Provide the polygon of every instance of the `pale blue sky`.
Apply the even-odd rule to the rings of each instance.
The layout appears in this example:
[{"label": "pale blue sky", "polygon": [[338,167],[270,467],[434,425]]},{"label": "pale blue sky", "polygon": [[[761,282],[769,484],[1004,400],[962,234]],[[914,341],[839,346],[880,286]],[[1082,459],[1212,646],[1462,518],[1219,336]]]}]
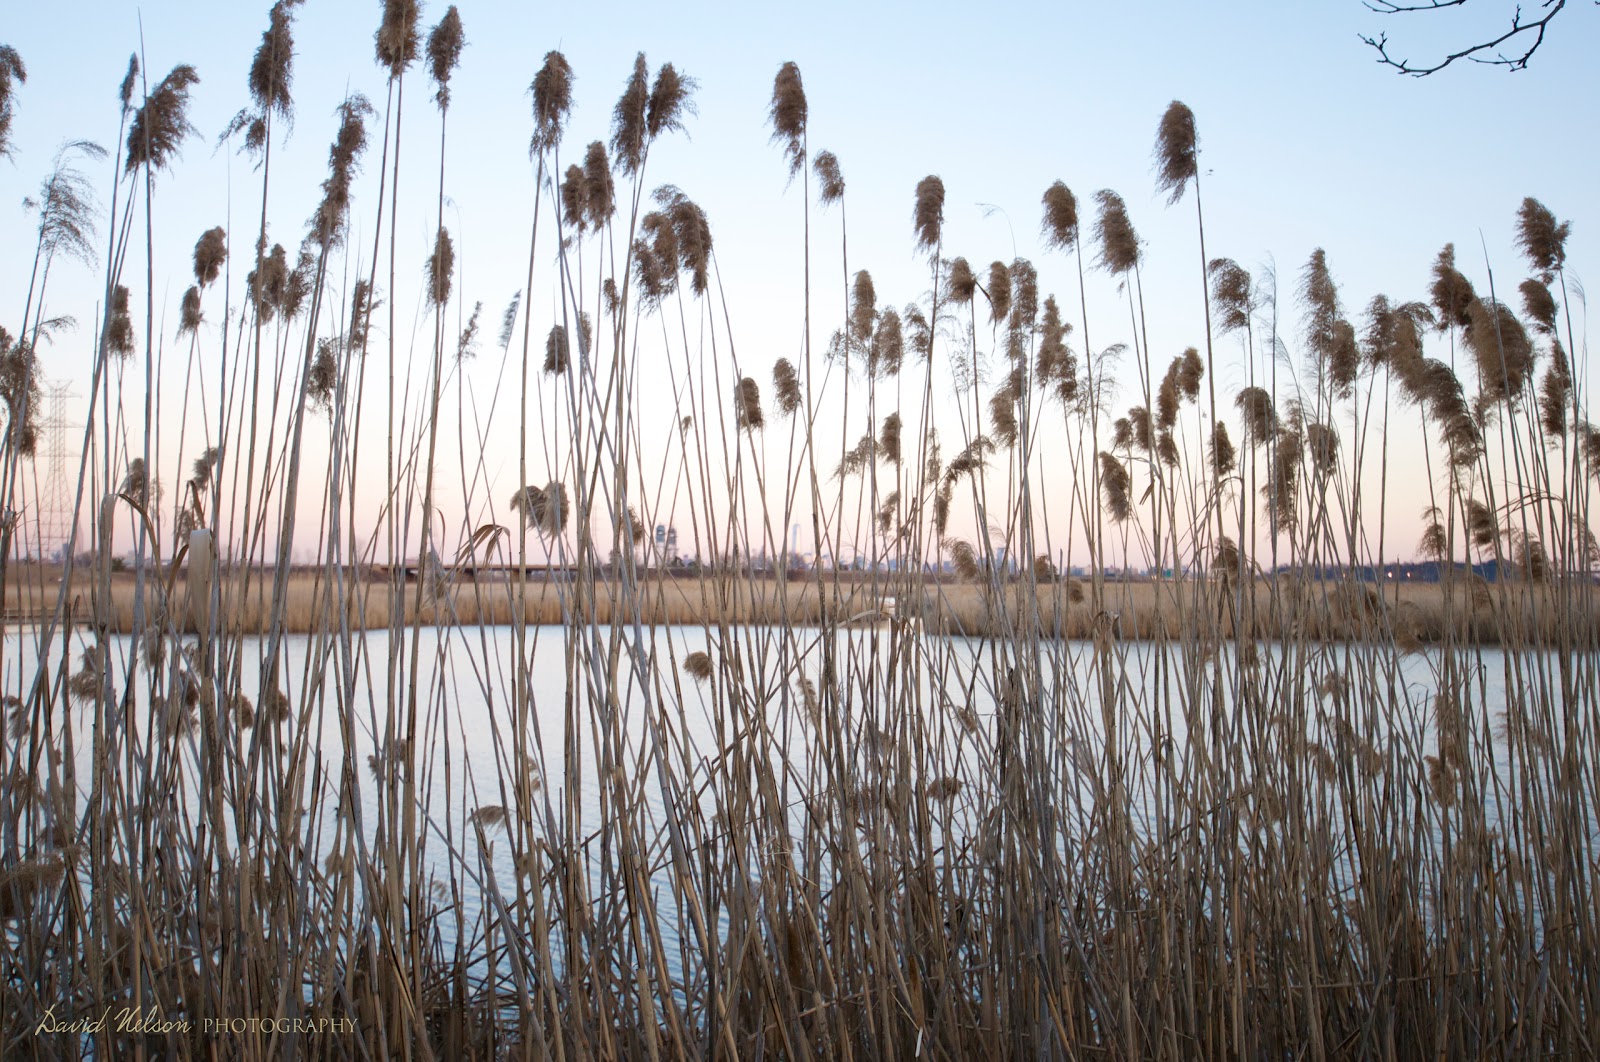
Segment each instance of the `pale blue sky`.
[{"label": "pale blue sky", "polygon": [[[676,183],[709,213],[744,371],[769,385],[772,360],[798,354],[801,202],[765,123],[774,72],[787,59],[800,64],[810,103],[811,148],[838,154],[848,185],[850,267],[871,269],[881,302],[903,306],[927,289],[926,265],[914,253],[909,211],[916,181],[936,172],[947,186],[945,250],[975,263],[1027,256],[1076,320],[1076,275],[1069,261],[1041,249],[1038,197],[1051,180],[1064,179],[1084,204],[1102,186],[1121,192],[1146,246],[1145,288],[1156,372],[1187,345],[1203,345],[1192,198],[1171,209],[1154,189],[1150,149],[1167,101],[1181,98],[1195,110],[1201,135],[1208,250],[1253,268],[1275,259],[1286,297],[1312,248],[1324,247],[1351,315],[1379,290],[1399,299],[1424,298],[1432,259],[1446,241],[1456,242],[1464,272],[1485,289],[1484,244],[1504,295],[1527,273],[1511,244],[1515,207],[1532,194],[1573,224],[1571,272],[1583,278],[1600,221],[1594,200],[1596,84],[1590,63],[1600,12],[1573,8],[1525,73],[1458,67],[1419,82],[1381,69],[1356,34],[1388,29],[1399,51],[1422,57],[1510,14],[1495,2],[1456,15],[1380,19],[1354,0],[1315,3],[923,4],[901,10],[865,5],[553,5],[461,3],[468,44],[453,90],[444,218],[459,242],[462,298],[483,301],[491,338],[506,302],[524,283],[532,187],[527,86],[547,49],[563,49],[577,76],[563,166],[590,140],[607,138],[610,111],[637,50],[698,79],[698,117],[652,153],[648,184]],[[152,76],[187,61],[200,71],[192,118],[201,133],[157,187],[157,295],[173,328],[195,237],[232,214],[236,249],[247,248],[259,206],[259,181],[244,158],[214,151],[216,133],[247,101],[244,76],[269,5],[167,1],[140,9],[129,3],[9,4],[0,37],[24,56],[30,80],[17,91],[13,160],[0,160],[0,212],[13,252],[0,261],[0,321],[20,316],[32,236],[20,199],[35,192],[59,141],[83,137],[114,146],[117,85],[140,36]],[[271,236],[294,251],[319,192],[336,104],[346,91],[367,93],[382,108],[385,82],[371,56],[380,4],[309,0],[297,15],[296,127],[274,170]],[[431,235],[439,123],[418,75],[409,80],[400,283],[404,344]],[[101,275],[73,266],[55,276],[49,306],[83,323],[47,354],[47,373],[88,384],[90,329]],[[837,212],[812,215],[817,348],[840,316]],[[1110,279],[1090,277],[1091,328],[1096,347],[1127,339],[1127,317]],[[353,249],[370,248],[377,143],[356,194]],[[536,338],[549,326],[553,302],[546,228],[530,305]],[[1233,391],[1244,377],[1236,343],[1219,342],[1219,390]],[[499,358],[490,338],[471,371],[475,388],[492,390]],[[496,454],[496,499],[515,488],[514,445]],[[445,7],[430,3],[422,18],[431,27]],[[774,432],[767,458],[783,460]],[[1283,330],[1296,345],[1297,319]]]}]

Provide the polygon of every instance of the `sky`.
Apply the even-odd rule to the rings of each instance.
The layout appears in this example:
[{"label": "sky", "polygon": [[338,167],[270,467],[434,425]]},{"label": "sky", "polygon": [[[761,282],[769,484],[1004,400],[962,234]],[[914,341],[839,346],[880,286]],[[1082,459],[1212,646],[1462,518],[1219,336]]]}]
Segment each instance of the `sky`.
[{"label": "sky", "polygon": [[[577,76],[562,165],[593,139],[608,139],[610,112],[638,51],[698,81],[687,129],[652,148],[647,185],[676,184],[708,212],[740,368],[768,388],[774,359],[799,360],[803,327],[803,185],[791,182],[766,120],[774,75],[785,60],[800,65],[808,98],[810,149],[835,152],[845,175],[850,270],[870,269],[880,302],[901,307],[929,290],[928,261],[916,251],[910,216],[916,182],[937,173],[946,187],[944,251],[977,265],[1025,256],[1077,321],[1077,266],[1040,240],[1040,194],[1058,178],[1075,190],[1086,218],[1095,189],[1118,190],[1143,241],[1149,350],[1158,376],[1172,355],[1205,343],[1193,194],[1173,207],[1157,189],[1151,156],[1158,122],[1170,100],[1187,102],[1198,120],[1208,255],[1232,257],[1251,271],[1275,265],[1284,301],[1283,337],[1299,357],[1298,312],[1287,299],[1312,249],[1323,248],[1352,318],[1380,291],[1400,301],[1425,298],[1432,259],[1450,241],[1473,284],[1510,292],[1528,271],[1512,244],[1516,206],[1531,194],[1572,224],[1569,275],[1584,278],[1595,228],[1597,88],[1590,63],[1600,11],[1571,8],[1525,72],[1461,65],[1419,80],[1384,69],[1358,35],[1388,31],[1395,54],[1423,58],[1500,26],[1514,5],[1489,2],[1439,14],[1380,17],[1358,1],[1098,4],[891,5],[540,5],[467,1],[459,6],[468,44],[454,82],[444,157],[445,216],[460,262],[451,328],[481,299],[486,336],[460,382],[482,407],[501,396],[483,463],[497,505],[516,487],[515,368],[504,369],[493,339],[503,308],[525,284],[534,183],[528,86],[547,50],[561,49]],[[20,204],[36,191],[62,141],[84,138],[115,147],[118,85],[134,50],[154,77],[184,62],[200,73],[190,117],[198,132],[155,188],[155,291],[164,349],[158,434],[171,480],[197,450],[198,422],[179,441],[175,408],[192,371],[214,389],[220,334],[210,325],[194,360],[172,337],[195,238],[210,226],[230,225],[235,252],[249,247],[261,206],[261,182],[248,157],[216,144],[219,132],[248,101],[244,76],[266,23],[266,4],[168,1],[142,8],[132,4],[9,5],[0,34],[26,61],[29,80],[17,89],[12,158],[0,160],[0,217],[11,253],[0,259],[0,323],[20,319],[27,290],[34,221]],[[310,0],[297,12],[293,129],[274,160],[270,238],[295,251],[319,196],[337,105],[349,92],[368,95],[380,112],[352,212],[349,275],[370,265],[386,80],[372,58],[381,4]],[[439,119],[419,71],[407,80],[397,277],[397,343],[423,379],[433,327],[421,314],[422,268],[438,219]],[[51,276],[47,311],[78,319],[42,353],[46,374],[86,396],[103,268],[62,262]],[[838,210],[811,208],[812,346],[820,352],[843,313]],[[1394,445],[1394,539],[1414,543],[1427,486],[1412,446]],[[1090,271],[1087,304],[1094,348],[1133,339],[1116,279]],[[548,227],[527,308],[536,345],[558,313]],[[1247,378],[1238,340],[1216,340],[1218,394],[1232,394]],[[370,477],[356,491],[357,524],[375,525],[381,494]],[[673,383],[644,370],[665,422]],[[782,468],[786,433],[768,428],[765,459]],[[103,203],[110,200],[110,162],[89,169]],[[123,398],[136,417],[143,381],[127,378]],[[144,299],[143,260],[129,271],[137,305]],[[1124,406],[1135,401],[1133,366],[1123,366]],[[238,305],[246,263],[236,257],[231,300]],[[437,1],[423,7],[425,29],[445,10]],[[976,518],[961,513],[951,529],[970,534]],[[1395,443],[1419,439],[1413,427],[1396,427]],[[295,555],[309,556],[315,537],[299,537]]]}]

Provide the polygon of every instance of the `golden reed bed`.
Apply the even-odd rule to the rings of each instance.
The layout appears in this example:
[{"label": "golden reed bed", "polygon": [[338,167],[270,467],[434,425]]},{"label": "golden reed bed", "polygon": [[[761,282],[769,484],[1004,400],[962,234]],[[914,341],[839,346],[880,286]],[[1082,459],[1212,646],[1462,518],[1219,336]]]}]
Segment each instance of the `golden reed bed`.
[{"label": "golden reed bed", "polygon": [[[1373,630],[1386,631],[1402,649],[1441,641],[1451,616],[1457,640],[1489,644],[1595,642],[1600,626],[1600,589],[1568,590],[1517,582],[1494,584],[1464,579],[1450,586],[1420,582],[1377,586],[1280,578],[1276,590],[1266,579],[1255,582],[1252,600],[1219,583],[1205,580],[1106,581],[1104,610],[1093,607],[1088,581],[1012,582],[996,589],[970,583],[925,583],[909,592],[890,578],[824,575],[821,597],[814,577],[753,579],[715,573],[701,578],[645,578],[639,583],[637,620],[647,625],[820,624],[824,598],[841,625],[863,626],[900,620],[920,622],[925,629],[953,635],[1000,636],[1021,626],[1022,616],[1037,606],[1045,628],[1068,638],[1092,638],[1098,623],[1119,639],[1179,638],[1199,628],[1220,629],[1226,638],[1253,631],[1256,638],[1367,639]],[[383,629],[394,621],[396,593],[384,576],[353,577],[337,588],[322,574],[296,573],[289,580],[284,629],[299,634],[339,630],[338,599],[342,598],[350,629]],[[432,589],[409,579],[402,588],[404,625],[422,624],[507,625],[515,621],[517,589],[512,582],[457,578]],[[223,627],[235,633],[264,634],[269,622],[273,579],[260,571],[230,579],[223,587]],[[531,579],[523,585],[525,622],[557,625],[573,614],[588,617],[590,606],[575,584]],[[53,609],[60,581],[46,578],[9,589],[5,613],[11,621],[35,619]],[[108,626],[118,634],[133,631],[136,578],[128,572],[113,576]],[[90,580],[75,577],[68,605],[73,621],[93,623],[96,611]],[[618,586],[606,579],[594,581],[593,618],[602,624],[617,619]],[[172,582],[171,605],[185,631],[193,630],[183,572]],[[150,583],[153,600],[165,600],[165,584]]]}]

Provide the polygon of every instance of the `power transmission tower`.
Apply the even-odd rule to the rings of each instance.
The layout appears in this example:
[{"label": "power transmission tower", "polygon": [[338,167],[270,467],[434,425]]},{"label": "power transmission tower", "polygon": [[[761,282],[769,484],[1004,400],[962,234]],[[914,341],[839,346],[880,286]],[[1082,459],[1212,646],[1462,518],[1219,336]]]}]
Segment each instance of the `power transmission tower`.
[{"label": "power transmission tower", "polygon": [[70,392],[70,383],[53,384],[48,391],[48,417],[43,426],[45,472],[40,488],[39,509],[40,551],[45,558],[53,557],[67,546],[72,528],[74,498],[72,488],[74,480],[68,411],[68,403],[78,397]]}]

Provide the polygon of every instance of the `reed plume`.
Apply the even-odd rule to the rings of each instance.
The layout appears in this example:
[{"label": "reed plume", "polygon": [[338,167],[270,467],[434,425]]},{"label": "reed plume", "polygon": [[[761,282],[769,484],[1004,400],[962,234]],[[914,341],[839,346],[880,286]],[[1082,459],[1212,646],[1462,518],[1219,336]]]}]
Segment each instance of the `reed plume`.
[{"label": "reed plume", "polygon": [[420,40],[419,28],[420,6],[417,0],[384,0],[384,9],[379,29],[375,32],[375,53],[377,63],[388,70],[390,78],[399,78],[417,57]]},{"label": "reed plume", "polygon": [[1293,530],[1298,526],[1297,500],[1300,463],[1303,449],[1303,439],[1300,433],[1293,431],[1279,431],[1269,481],[1262,489],[1266,502],[1269,528],[1274,535]]},{"label": "reed plume", "polygon": [[1523,281],[1519,287],[1523,302],[1524,313],[1532,322],[1537,330],[1548,335],[1554,334],[1556,327],[1557,307],[1553,296],[1547,284],[1535,278],[1530,278]]},{"label": "reed plume", "polygon": [[1558,340],[1552,340],[1552,357],[1541,381],[1539,404],[1542,430],[1554,440],[1564,437],[1567,430],[1567,413],[1571,396],[1571,377],[1566,362],[1566,355]]},{"label": "reed plume", "polygon": [[1308,425],[1305,432],[1306,447],[1310,454],[1314,470],[1322,475],[1331,474],[1335,467],[1339,444],[1339,438],[1336,431],[1328,425],[1314,422]]},{"label": "reed plume", "polygon": [[1181,400],[1179,377],[1182,367],[1181,359],[1175,358],[1171,363],[1157,391],[1155,420],[1157,428],[1162,431],[1169,431],[1176,422]]},{"label": "reed plume", "polygon": [[129,126],[126,143],[125,172],[130,174],[146,164],[153,170],[166,169],[177,154],[183,141],[196,131],[188,119],[189,91],[200,79],[192,66],[178,65],[145,97],[144,102],[135,112]]},{"label": "reed plume", "polygon": [[1002,387],[992,394],[989,401],[990,417],[990,426],[994,436],[1003,445],[1009,447],[1017,442],[1019,427],[1015,410],[1016,397],[1008,387]]},{"label": "reed plume", "polygon": [[616,204],[615,186],[604,144],[599,141],[592,141],[585,151],[582,175],[582,214],[590,229],[597,231],[603,228],[615,214]]},{"label": "reed plume", "polygon": [[933,250],[940,244],[942,235],[943,213],[945,190],[942,179],[935,175],[929,175],[918,182],[915,190],[913,216],[913,226],[916,237],[916,245],[919,250]]},{"label": "reed plume", "polygon": [[442,111],[448,109],[450,98],[449,82],[453,73],[458,66],[465,44],[464,29],[456,5],[452,4],[429,35],[426,48],[430,76],[436,85],[435,99]]},{"label": "reed plume", "polygon": [[322,182],[323,196],[310,223],[310,239],[325,252],[341,244],[347,221],[351,197],[351,188],[360,156],[367,146],[366,120],[376,113],[369,100],[358,94],[343,101],[338,109],[340,125],[329,151],[329,176]]},{"label": "reed plume", "polygon": [[1077,400],[1079,384],[1075,356],[1065,341],[1071,330],[1071,325],[1063,320],[1055,296],[1048,296],[1045,301],[1035,368],[1037,377],[1047,386],[1053,387],[1054,396],[1066,407],[1071,408]]},{"label": "reed plume", "polygon": [[306,393],[308,401],[314,406],[331,411],[338,380],[337,364],[333,342],[327,338],[318,342],[316,353],[307,369]]},{"label": "reed plume", "polygon": [[480,317],[483,304],[480,300],[474,304],[474,308],[466,324],[459,333],[455,358],[458,363],[464,360],[475,356]]},{"label": "reed plume", "polygon": [[[1037,271],[1028,259],[1018,258],[1013,260],[1009,268],[1011,301],[1007,322],[1008,329],[1016,340],[1033,332],[1037,319],[1039,310]],[[1021,352],[1013,351],[1013,356],[1018,356]]]},{"label": "reed plume", "polygon": [[0,44],[0,157],[10,157],[13,153],[11,133],[15,112],[15,86],[26,83],[27,77],[26,67],[20,55],[14,47]]},{"label": "reed plume", "polygon": [[773,373],[774,395],[775,408],[785,417],[792,416],[799,408],[802,402],[801,391],[795,367],[787,358],[781,358],[774,364]]},{"label": "reed plume", "polygon": [[1100,247],[1097,264],[1116,275],[1124,274],[1140,265],[1139,239],[1128,217],[1125,203],[1118,194],[1110,190],[1101,190],[1095,194],[1098,210],[1095,226],[1095,238]]},{"label": "reed plume", "polygon": [[789,164],[790,179],[800,173],[805,163],[806,139],[807,103],[798,66],[791,61],[783,64],[776,75],[768,115],[772,128],[771,141],[779,143]]},{"label": "reed plume", "polygon": [[180,309],[180,321],[178,331],[179,336],[196,333],[203,319],[200,290],[197,286],[191,285],[183,294]]},{"label": "reed plume", "polygon": [[947,284],[947,296],[952,303],[959,305],[970,303],[978,287],[977,279],[966,259],[961,256],[950,261]]},{"label": "reed plume", "polygon": [[1519,574],[1528,581],[1538,583],[1548,582],[1550,575],[1550,564],[1548,556],[1540,539],[1530,534],[1518,534],[1514,551],[1514,558]]},{"label": "reed plume", "polygon": [[292,122],[292,88],[294,47],[292,31],[294,10],[303,0],[278,0],[269,11],[269,24],[254,55],[248,76],[249,94],[263,115],[273,113],[286,122]]},{"label": "reed plume", "polygon": [[630,176],[638,172],[643,164],[648,132],[648,113],[650,98],[649,73],[644,52],[639,52],[636,57],[633,69],[626,83],[622,94],[614,108],[612,122],[611,153],[622,173]]},{"label": "reed plume", "polygon": [[1194,115],[1188,106],[1174,99],[1169,105],[1159,123],[1155,152],[1157,167],[1157,190],[1168,194],[1169,205],[1178,203],[1190,182],[1198,177],[1197,138]]},{"label": "reed plume", "polygon": [[127,470],[119,488],[120,493],[142,504],[149,486],[146,464],[143,458],[137,457],[130,460]]},{"label": "reed plume", "polygon": [[1108,452],[1100,452],[1099,457],[1101,469],[1101,484],[1105,508],[1112,520],[1119,524],[1125,522],[1131,514],[1131,477],[1122,462]]},{"label": "reed plume", "polygon": [[497,337],[497,345],[504,349],[508,348],[514,336],[515,325],[520,311],[523,292],[518,289],[502,315],[501,324]]},{"label": "reed plume", "polygon": [[683,663],[684,671],[698,682],[703,683],[711,679],[714,673],[714,667],[709,655],[703,651],[694,651],[685,656]]},{"label": "reed plume", "polygon": [[[547,375],[560,375],[566,372],[570,366],[571,343],[567,327],[560,325],[554,325],[547,336],[546,353],[543,370]],[[578,348],[580,355],[590,349],[592,332],[588,312],[580,311],[577,315],[576,323],[579,341]]]},{"label": "reed plume", "polygon": [[970,543],[964,540],[955,540],[948,546],[952,562],[959,578],[968,582],[975,581],[980,577],[981,571],[974,548]]},{"label": "reed plume", "polygon": [[878,441],[878,447],[884,458],[894,464],[899,465],[902,459],[901,437],[902,423],[900,413],[891,413],[885,417],[882,424]]},{"label": "reed plume", "polygon": [[570,514],[567,490],[564,484],[558,481],[551,481],[543,489],[529,484],[512,496],[511,506],[520,516],[523,526],[532,526],[541,536],[554,539],[564,531]]},{"label": "reed plume", "polygon": [[1424,530],[1418,546],[1419,556],[1434,561],[1443,561],[1448,553],[1448,534],[1440,511],[1437,506],[1431,506],[1423,512]]},{"label": "reed plume", "polygon": [[825,207],[842,199],[845,191],[845,184],[837,157],[832,152],[824,150],[819,152],[813,159],[813,172],[817,180],[818,190],[818,202]]},{"label": "reed plume", "polygon": [[528,88],[533,100],[534,131],[530,141],[530,156],[539,156],[559,145],[572,104],[573,70],[565,57],[559,50],[550,50]]},{"label": "reed plume", "polygon": [[574,229],[580,234],[588,228],[588,217],[585,176],[583,168],[576,164],[570,164],[566,170],[558,192],[562,210],[562,219],[566,225]]},{"label": "reed plume", "polygon": [[0,396],[7,413],[7,440],[17,453],[23,456],[33,456],[36,452],[40,425],[39,412],[43,395],[36,355],[26,342],[14,342],[4,328],[0,328]]},{"label": "reed plume", "polygon": [[134,353],[134,333],[130,310],[130,294],[126,286],[118,285],[113,292],[112,311],[108,325],[105,341],[107,350],[113,355],[126,358]]},{"label": "reed plume", "polygon": [[1328,266],[1324,249],[1316,248],[1302,273],[1299,292],[1307,311],[1305,330],[1307,345],[1332,384],[1336,395],[1348,394],[1354,382],[1360,364],[1359,351],[1353,326],[1341,317],[1337,289]]},{"label": "reed plume", "polygon": [[1005,263],[997,260],[989,265],[988,282],[984,290],[990,304],[990,322],[997,323],[1005,321],[1009,313],[1011,302],[1011,284],[1010,271]]},{"label": "reed plume", "polygon": [[736,407],[736,420],[738,427],[752,432],[762,429],[766,423],[760,401],[759,386],[755,380],[749,377],[745,377],[739,380]]},{"label": "reed plume", "polygon": [[703,296],[707,292],[713,243],[709,222],[703,210],[675,187],[667,185],[654,192],[655,201],[664,208],[673,228],[673,241],[679,259],[671,265],[690,274],[691,289],[696,295]]},{"label": "reed plume", "polygon": [[1225,423],[1219,421],[1214,427],[1212,435],[1212,466],[1214,475],[1219,481],[1227,476],[1234,470],[1236,463],[1236,452]]},{"label": "reed plume", "polygon": [[426,272],[428,280],[428,296],[434,307],[440,307],[448,302],[451,292],[455,256],[452,240],[446,228],[441,225],[437,232],[434,251],[426,261]]},{"label": "reed plume", "polygon": [[698,85],[695,79],[679,73],[671,62],[663,64],[658,70],[647,107],[646,128],[648,136],[652,140],[667,132],[681,130],[683,115],[696,112],[692,96]]},{"label": "reed plume", "polygon": [[904,338],[900,315],[891,307],[885,307],[879,314],[868,353],[868,374],[880,377],[892,377],[901,371],[904,353]]},{"label": "reed plume", "polygon": [[1500,528],[1491,511],[1480,499],[1470,499],[1467,505],[1467,522],[1469,534],[1474,545],[1487,549],[1496,545],[1500,537]]},{"label": "reed plume", "polygon": [[1570,222],[1557,222],[1552,212],[1536,199],[1527,196],[1519,207],[1515,242],[1535,270],[1539,272],[1548,284],[1552,275],[1562,268],[1565,260],[1565,244],[1570,232]]},{"label": "reed plume", "polygon": [[850,333],[849,338],[854,345],[859,347],[869,342],[876,322],[876,300],[875,289],[871,275],[867,270],[859,270],[855,275],[853,282],[849,323]]},{"label": "reed plume", "polygon": [[1211,259],[1207,269],[1210,280],[1213,304],[1217,311],[1218,328],[1225,334],[1249,327],[1254,306],[1251,275],[1230,258]]},{"label": "reed plume", "polygon": [[106,151],[97,144],[79,140],[65,143],[56,151],[50,173],[41,184],[38,198],[24,198],[23,208],[38,212],[38,251],[40,260],[47,263],[59,255],[92,266],[97,258],[92,244],[96,228],[94,216],[98,208],[90,179],[73,163],[76,154],[98,162],[106,157]]},{"label": "reed plume", "polygon": [[202,288],[209,287],[219,276],[227,258],[226,231],[219,226],[204,232],[195,245],[193,255],[193,270],[197,284]]},{"label": "reed plume", "polygon": [[1463,333],[1463,340],[1474,358],[1479,374],[1479,386],[1490,401],[1509,399],[1521,394],[1533,374],[1534,350],[1524,327],[1509,307],[1497,301],[1487,305],[1479,298],[1468,305],[1468,324]]},{"label": "reed plume", "polygon": [[1433,278],[1430,288],[1430,297],[1438,318],[1438,326],[1441,330],[1451,327],[1466,327],[1470,322],[1469,307],[1477,298],[1470,281],[1455,268],[1455,250],[1453,244],[1446,244],[1437,257],[1433,269]]},{"label": "reed plume", "polygon": [[1048,248],[1070,252],[1076,248],[1079,232],[1078,210],[1075,196],[1063,182],[1057,180],[1048,187],[1042,197],[1043,215],[1042,229]]}]

